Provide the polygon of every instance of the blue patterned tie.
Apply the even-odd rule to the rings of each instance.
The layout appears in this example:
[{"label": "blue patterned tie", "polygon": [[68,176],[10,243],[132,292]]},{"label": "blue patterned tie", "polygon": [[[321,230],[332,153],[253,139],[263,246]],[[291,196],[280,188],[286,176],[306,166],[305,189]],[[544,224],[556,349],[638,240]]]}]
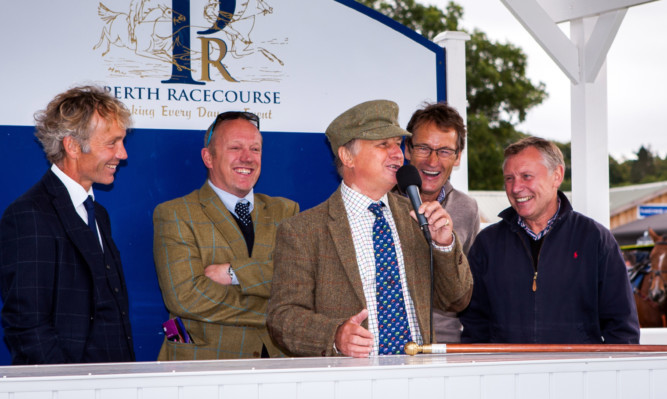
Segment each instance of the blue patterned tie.
[{"label": "blue patterned tie", "polygon": [[398,263],[391,230],[382,212],[382,202],[371,204],[368,209],[375,214],[376,218],[373,227],[373,239],[376,268],[376,292],[379,338],[379,355],[396,354],[404,354],[404,345],[412,340],[404,301]]}]

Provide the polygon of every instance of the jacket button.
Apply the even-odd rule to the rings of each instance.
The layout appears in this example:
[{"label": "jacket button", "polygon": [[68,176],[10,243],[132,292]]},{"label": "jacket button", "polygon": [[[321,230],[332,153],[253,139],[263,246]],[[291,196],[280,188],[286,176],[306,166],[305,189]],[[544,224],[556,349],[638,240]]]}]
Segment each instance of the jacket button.
[{"label": "jacket button", "polygon": [[109,271],[111,269],[110,265],[107,264],[106,267]]},{"label": "jacket button", "polygon": [[114,288],[114,290],[117,294],[119,292],[119,288]]},{"label": "jacket button", "polygon": [[253,353],[253,357],[258,358],[260,357],[260,353],[256,351],[254,352]]}]

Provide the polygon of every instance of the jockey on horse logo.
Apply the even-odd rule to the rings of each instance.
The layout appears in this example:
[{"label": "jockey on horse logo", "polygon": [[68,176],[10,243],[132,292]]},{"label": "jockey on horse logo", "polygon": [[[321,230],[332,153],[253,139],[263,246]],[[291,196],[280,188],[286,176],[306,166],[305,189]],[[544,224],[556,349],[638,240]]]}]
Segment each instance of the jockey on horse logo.
[{"label": "jockey on horse logo", "polygon": [[[179,70],[185,69],[190,70],[190,63],[177,62],[183,57],[182,53],[175,57],[175,46],[182,45],[179,36],[192,27],[186,17],[164,3],[170,3],[164,0],[131,0],[128,12],[113,11],[102,3],[98,4],[98,14],[104,25],[98,42],[92,49],[103,48],[102,57],[106,56],[110,51],[112,46],[128,49],[138,56],[160,61],[166,65],[174,66]],[[233,0],[222,1],[208,0],[201,15],[201,24],[210,24],[196,33],[204,35],[209,35],[221,32],[225,34],[230,43],[226,48],[227,53],[238,59],[254,54],[261,54],[269,61],[284,66],[283,62],[274,54],[266,48],[255,45],[251,37],[256,21],[256,16],[272,14],[274,9],[263,0],[244,0],[238,4]],[[201,59],[201,51],[209,51],[209,49],[196,50],[185,48],[189,60]],[[143,77],[155,71],[141,70],[141,68],[131,68],[126,72],[137,74]],[[176,33],[174,25],[188,23]],[[114,64],[114,70],[119,69]]]}]

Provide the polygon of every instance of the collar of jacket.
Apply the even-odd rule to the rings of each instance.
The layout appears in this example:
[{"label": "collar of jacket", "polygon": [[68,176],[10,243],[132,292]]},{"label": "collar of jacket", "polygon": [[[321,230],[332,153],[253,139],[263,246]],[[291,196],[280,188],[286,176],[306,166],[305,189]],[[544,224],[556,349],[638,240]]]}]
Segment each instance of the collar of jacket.
[{"label": "collar of jacket", "polygon": [[[502,218],[503,222],[507,223],[510,229],[514,232],[521,231],[522,229],[518,223],[518,215],[516,211],[510,206],[497,215]],[[573,211],[572,206],[567,197],[562,191],[558,190],[557,194],[560,199],[561,203],[559,214],[553,225],[552,229],[558,225],[567,214]]]}]

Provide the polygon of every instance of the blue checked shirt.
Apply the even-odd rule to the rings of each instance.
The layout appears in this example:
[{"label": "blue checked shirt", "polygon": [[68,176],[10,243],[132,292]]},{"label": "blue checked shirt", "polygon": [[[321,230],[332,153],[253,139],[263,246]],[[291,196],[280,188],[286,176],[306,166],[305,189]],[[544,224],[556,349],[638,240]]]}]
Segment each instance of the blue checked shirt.
[{"label": "blue checked shirt", "polygon": [[522,227],[531,238],[536,241],[541,239],[543,237],[549,232],[553,225],[559,213],[561,204],[560,198],[558,198],[558,208],[556,212],[549,220],[546,227],[542,231],[537,234],[530,229],[521,216],[518,217],[518,223],[520,227]]},{"label": "blue checked shirt", "polygon": [[[378,340],[377,306],[376,299],[376,269],[372,235],[373,227],[376,217],[368,208],[370,204],[376,202],[364,195],[353,190],[342,182],[341,187],[341,192],[351,230],[360,275],[366,300],[366,305],[369,312],[368,321],[369,330],[373,335],[374,340],[372,353],[378,355]],[[404,299],[412,337],[417,344],[421,345],[423,342],[413,302],[409,293],[401,245],[391,211],[388,205],[387,194],[380,199],[384,204],[383,213],[392,230],[399,267]]]}]

